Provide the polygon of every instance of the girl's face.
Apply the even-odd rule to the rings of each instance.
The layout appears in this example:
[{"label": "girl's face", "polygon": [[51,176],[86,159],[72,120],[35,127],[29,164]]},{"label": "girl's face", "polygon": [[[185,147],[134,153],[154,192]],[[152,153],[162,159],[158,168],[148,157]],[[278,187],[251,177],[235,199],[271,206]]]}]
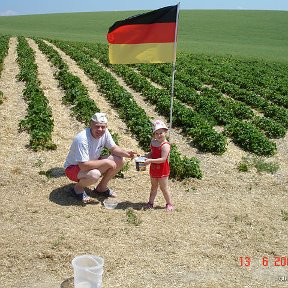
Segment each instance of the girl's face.
[{"label": "girl's face", "polygon": [[159,129],[155,131],[154,134],[155,139],[159,142],[163,142],[164,141],[166,136],[166,131],[167,133],[166,129]]}]

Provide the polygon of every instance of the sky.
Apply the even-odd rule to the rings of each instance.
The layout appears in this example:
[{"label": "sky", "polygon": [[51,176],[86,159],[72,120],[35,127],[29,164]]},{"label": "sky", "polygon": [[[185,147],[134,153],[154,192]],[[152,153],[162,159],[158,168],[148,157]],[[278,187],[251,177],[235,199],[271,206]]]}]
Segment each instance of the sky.
[{"label": "sky", "polygon": [[37,14],[62,13],[81,12],[111,11],[134,10],[152,10],[171,5],[175,5],[180,2],[180,9],[213,9],[254,10],[281,10],[288,11],[288,0],[185,0],[179,1],[165,0],[86,0],[0,0],[0,16],[26,15]]}]

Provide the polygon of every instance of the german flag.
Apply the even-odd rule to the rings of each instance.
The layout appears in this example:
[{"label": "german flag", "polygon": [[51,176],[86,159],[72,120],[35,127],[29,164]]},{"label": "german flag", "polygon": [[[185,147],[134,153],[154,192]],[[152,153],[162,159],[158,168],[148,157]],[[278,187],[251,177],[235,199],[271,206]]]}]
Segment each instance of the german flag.
[{"label": "german flag", "polygon": [[153,63],[162,63],[173,62],[174,58],[174,47],[176,40],[177,27],[178,5],[173,6],[168,6],[146,13],[133,16],[124,20],[117,21],[110,27],[107,35],[107,39],[109,43],[109,59],[111,64]]}]

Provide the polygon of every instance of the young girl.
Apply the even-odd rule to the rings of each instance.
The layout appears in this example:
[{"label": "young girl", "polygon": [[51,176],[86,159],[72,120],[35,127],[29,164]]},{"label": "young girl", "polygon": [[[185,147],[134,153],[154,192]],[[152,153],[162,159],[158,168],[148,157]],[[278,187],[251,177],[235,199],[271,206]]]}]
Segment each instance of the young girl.
[{"label": "young girl", "polygon": [[174,210],[173,206],[171,202],[171,198],[170,193],[168,187],[168,179],[170,172],[170,168],[168,160],[169,155],[170,151],[170,145],[166,138],[166,134],[168,129],[162,121],[156,120],[153,124],[153,138],[150,145],[151,151],[146,155],[147,159],[144,163],[145,166],[150,164],[150,171],[151,189],[150,194],[149,201],[146,206],[146,209],[152,209],[154,204],[155,199],[157,194],[158,187],[159,185],[161,190],[166,201],[166,211],[172,211]]}]

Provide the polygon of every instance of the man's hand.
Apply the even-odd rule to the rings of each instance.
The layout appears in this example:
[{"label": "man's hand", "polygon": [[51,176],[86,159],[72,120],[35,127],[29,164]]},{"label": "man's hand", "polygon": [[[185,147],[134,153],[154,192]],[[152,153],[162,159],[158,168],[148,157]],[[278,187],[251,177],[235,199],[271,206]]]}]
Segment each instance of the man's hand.
[{"label": "man's hand", "polygon": [[124,157],[132,159],[138,154],[137,152],[129,151],[128,151],[124,149],[119,147],[119,146],[116,145],[110,149],[111,154],[121,157]]},{"label": "man's hand", "polygon": [[138,153],[136,152],[131,151],[127,151],[129,155],[129,158],[134,159],[137,154],[138,156]]}]

